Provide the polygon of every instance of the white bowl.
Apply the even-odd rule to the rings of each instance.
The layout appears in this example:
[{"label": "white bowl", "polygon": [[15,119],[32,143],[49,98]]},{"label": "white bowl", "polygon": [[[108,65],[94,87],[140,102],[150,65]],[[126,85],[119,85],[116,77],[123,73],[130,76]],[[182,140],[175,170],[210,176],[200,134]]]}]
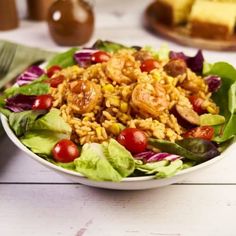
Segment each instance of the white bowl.
[{"label": "white bowl", "polygon": [[168,185],[179,182],[197,170],[205,168],[218,161],[224,158],[227,154],[232,148],[235,144],[232,145],[225,151],[220,155],[210,160],[203,163],[187,169],[183,170],[179,172],[174,176],[168,178],[160,179],[155,179],[154,176],[135,177],[131,177],[123,179],[123,181],[119,182],[100,181],[96,181],[89,179],[77,172],[65,169],[61,167],[55,165],[45,160],[31,151],[25,146],[23,145],[13,132],[9,126],[7,119],[4,115],[1,114],[1,119],[3,127],[6,133],[13,143],[20,149],[27,154],[33,159],[45,166],[61,174],[75,182],[90,186],[108,189],[125,190],[135,190],[148,189],[160,187]]}]

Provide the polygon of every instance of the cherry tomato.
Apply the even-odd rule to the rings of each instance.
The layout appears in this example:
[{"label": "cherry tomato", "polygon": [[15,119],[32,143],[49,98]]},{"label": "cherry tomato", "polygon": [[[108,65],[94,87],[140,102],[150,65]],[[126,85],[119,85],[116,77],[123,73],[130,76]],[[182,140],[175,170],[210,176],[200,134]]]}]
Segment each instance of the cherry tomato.
[{"label": "cherry tomato", "polygon": [[43,95],[41,95],[37,96],[37,97],[32,108],[34,110],[48,110],[52,107],[53,97],[51,95],[47,94]]},{"label": "cherry tomato", "polygon": [[189,99],[193,107],[193,110],[199,114],[203,114],[205,111],[201,106],[204,101],[202,98],[201,98],[193,95],[189,97]]},{"label": "cherry tomato", "polygon": [[79,157],[79,152],[78,148],[76,144],[70,140],[66,139],[62,139],[57,143],[56,144],[53,148],[52,152],[53,156],[56,161],[65,163],[70,162],[72,162],[75,158]]},{"label": "cherry tomato", "polygon": [[213,138],[214,134],[214,128],[210,126],[199,126],[201,127],[197,127],[190,130],[183,134],[183,137],[188,138],[199,138],[207,140],[211,140]]},{"label": "cherry tomato", "polygon": [[128,150],[133,153],[139,153],[145,151],[145,150],[147,146],[147,138],[146,134],[142,131],[138,129],[134,128],[127,128],[122,131],[121,132],[117,138],[117,141],[122,145]]},{"label": "cherry tomato", "polygon": [[57,77],[51,78],[46,81],[46,82],[50,84],[51,87],[56,88],[57,88],[59,84],[60,84],[64,81],[65,77],[62,75],[58,75]]},{"label": "cherry tomato", "polygon": [[57,72],[63,69],[59,66],[57,65],[53,65],[55,66],[51,66],[51,67],[47,69],[47,76],[50,78]]},{"label": "cherry tomato", "polygon": [[91,59],[92,63],[99,63],[106,62],[110,59],[110,55],[106,52],[102,51],[98,51],[94,53],[93,52]]},{"label": "cherry tomato", "polygon": [[152,59],[147,59],[143,61],[140,67],[141,71],[144,72],[148,72],[148,73],[154,69],[157,68],[161,67],[160,66],[159,64],[156,60]]}]

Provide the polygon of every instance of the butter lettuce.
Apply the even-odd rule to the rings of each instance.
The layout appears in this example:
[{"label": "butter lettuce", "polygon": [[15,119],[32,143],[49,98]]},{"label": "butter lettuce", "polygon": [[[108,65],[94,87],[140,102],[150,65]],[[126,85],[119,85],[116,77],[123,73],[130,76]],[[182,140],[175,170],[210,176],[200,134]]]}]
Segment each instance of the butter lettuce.
[{"label": "butter lettuce", "polygon": [[135,166],[134,160],[132,156],[129,151],[128,151],[116,141],[112,139],[107,143],[100,144],[96,143],[84,144],[81,154],[79,158],[75,159],[74,163],[77,171],[82,174],[91,179],[98,181],[111,181],[118,182],[122,180],[122,178],[126,177],[133,173]]},{"label": "butter lettuce", "polygon": [[24,136],[20,138],[21,142],[35,153],[42,155],[50,156],[53,147],[59,140],[64,139],[70,139],[71,134],[72,130],[70,126],[66,123],[60,115],[60,111],[58,109],[52,108],[50,112],[43,116],[37,119],[24,135]]},{"label": "butter lettuce", "polygon": [[183,165],[183,161],[179,159],[172,161],[164,160],[156,162],[152,162],[143,164],[140,164],[136,163],[136,169],[149,175],[154,174],[156,178],[165,178],[173,176],[177,172],[182,169]]},{"label": "butter lettuce", "polygon": [[162,61],[166,61],[170,58],[169,57],[170,50],[167,44],[163,44],[159,49],[160,50],[157,50],[150,46],[145,46],[144,49],[150,52],[154,58],[154,59]]},{"label": "butter lettuce", "polygon": [[134,170],[135,166],[134,164],[134,160],[130,152],[121,145],[116,141],[113,139],[111,139],[108,144],[107,148],[108,152],[107,158],[108,160],[114,168],[116,170],[117,170],[122,177],[126,177],[130,175]]},{"label": "butter lettuce", "polygon": [[93,143],[89,144],[85,144],[82,149],[82,152],[79,158],[77,158],[74,162],[76,167],[76,171],[77,171],[82,174],[91,179],[98,181],[112,181],[117,182],[122,180],[122,178],[120,174],[114,169],[107,159],[103,145],[96,143]]},{"label": "butter lettuce", "polygon": [[45,113],[46,112],[42,110],[38,111],[34,111],[30,110],[31,111],[26,111],[14,113],[10,113],[9,118],[9,124],[12,129],[17,136],[21,136],[32,127],[36,119],[41,115]]}]

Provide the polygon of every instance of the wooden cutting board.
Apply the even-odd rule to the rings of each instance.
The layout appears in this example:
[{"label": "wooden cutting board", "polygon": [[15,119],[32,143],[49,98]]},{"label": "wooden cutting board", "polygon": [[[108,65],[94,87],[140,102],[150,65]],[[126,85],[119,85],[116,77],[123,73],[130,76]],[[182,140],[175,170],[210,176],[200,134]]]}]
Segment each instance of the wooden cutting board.
[{"label": "wooden cutting board", "polygon": [[236,33],[229,39],[224,41],[222,40],[211,40],[199,38],[194,38],[190,36],[190,33],[188,28],[186,25],[176,26],[171,27],[163,24],[162,23],[158,21],[156,16],[158,13],[155,6],[155,2],[148,6],[144,13],[144,19],[145,27],[146,27],[151,30],[158,35],[162,36],[179,44],[198,48],[203,49],[222,51],[236,51]]}]

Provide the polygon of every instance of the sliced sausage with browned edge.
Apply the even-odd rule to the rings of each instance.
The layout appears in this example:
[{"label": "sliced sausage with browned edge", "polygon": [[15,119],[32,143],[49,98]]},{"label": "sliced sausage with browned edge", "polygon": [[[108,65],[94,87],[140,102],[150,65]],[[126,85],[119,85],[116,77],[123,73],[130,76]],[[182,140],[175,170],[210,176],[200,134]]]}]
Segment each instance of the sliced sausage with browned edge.
[{"label": "sliced sausage with browned edge", "polygon": [[185,127],[186,128],[190,128],[195,126],[199,126],[200,124],[200,118],[198,114],[192,109],[188,107],[180,105],[177,104],[172,111],[172,112],[176,117],[181,126]]}]

